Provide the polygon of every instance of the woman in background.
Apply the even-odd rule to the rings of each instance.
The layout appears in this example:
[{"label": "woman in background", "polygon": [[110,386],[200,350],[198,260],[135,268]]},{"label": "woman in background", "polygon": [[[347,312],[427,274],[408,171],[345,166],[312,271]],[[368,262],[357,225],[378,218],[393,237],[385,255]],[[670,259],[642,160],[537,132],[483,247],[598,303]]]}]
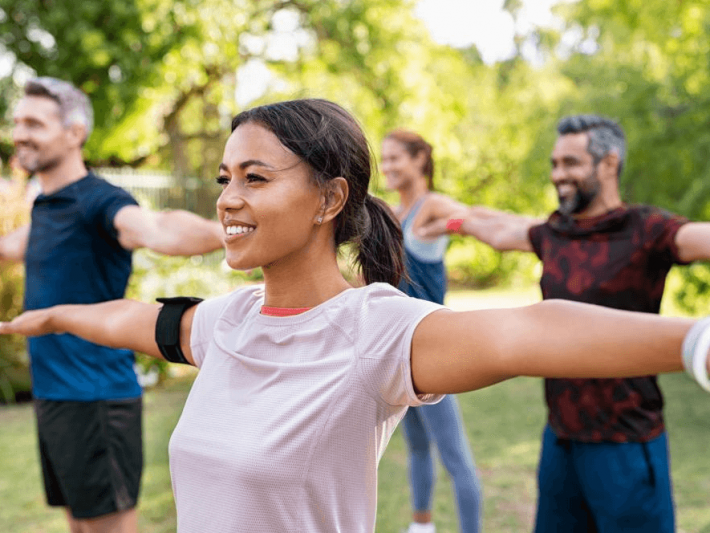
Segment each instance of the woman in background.
[{"label": "woman in background", "polygon": [[[454,396],[447,395],[438,404],[409,407],[403,420],[405,440],[409,450],[409,476],[413,510],[413,520],[406,533],[435,533],[436,529],[432,519],[432,497],[436,477],[431,445],[435,443],[442,461],[451,479],[456,500],[461,533],[479,533],[481,526],[481,490],[458,404]],[[416,133],[403,130],[395,130],[385,136],[382,146],[382,169],[388,189],[398,191],[400,203],[393,209],[401,224],[404,237],[405,262],[409,279],[400,282],[399,289],[411,296],[443,305],[447,286],[446,269],[443,261],[448,241],[446,235],[425,242],[412,233],[412,224],[420,207],[433,188],[434,162],[432,156],[432,146]]]}]

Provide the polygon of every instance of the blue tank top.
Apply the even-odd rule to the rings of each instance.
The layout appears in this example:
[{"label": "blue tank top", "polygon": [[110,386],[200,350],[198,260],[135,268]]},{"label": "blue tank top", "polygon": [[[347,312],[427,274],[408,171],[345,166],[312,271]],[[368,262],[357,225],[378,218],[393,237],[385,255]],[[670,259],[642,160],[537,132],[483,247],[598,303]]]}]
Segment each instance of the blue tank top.
[{"label": "blue tank top", "polygon": [[[33,205],[30,234],[26,253],[25,310],[40,309],[60,304],[88,304],[123,298],[131,268],[131,253],[120,246],[113,223],[114,216],[124,206],[138,204],[128,193],[89,173],[86,177],[48,195],[39,194]],[[28,339],[34,396],[40,399],[67,401],[89,401],[138,397],[142,394],[133,367],[133,352],[100,346],[68,334],[56,335],[52,334]]]},{"label": "blue tank top", "polygon": [[403,280],[399,285],[400,290],[410,296],[437,303],[443,304],[447,286],[447,279],[445,266],[443,260],[448,241],[448,236],[442,236],[432,240],[423,240],[416,237],[412,230],[412,224],[421,206],[423,199],[414,205],[410,212],[401,224],[404,236],[405,258],[407,272],[410,278],[409,282]]}]

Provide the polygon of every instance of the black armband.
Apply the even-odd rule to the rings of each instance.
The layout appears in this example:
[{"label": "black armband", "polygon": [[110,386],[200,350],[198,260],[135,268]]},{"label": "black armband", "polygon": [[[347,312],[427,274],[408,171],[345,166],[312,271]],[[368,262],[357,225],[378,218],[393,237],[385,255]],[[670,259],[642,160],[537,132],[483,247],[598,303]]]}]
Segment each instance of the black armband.
[{"label": "black armband", "polygon": [[158,302],[164,306],[160,309],[156,323],[155,334],[155,339],[159,349],[164,358],[170,362],[186,364],[190,364],[183,352],[180,345],[180,325],[182,316],[186,310],[204,300],[192,297],[176,297],[172,298],[157,298]]}]

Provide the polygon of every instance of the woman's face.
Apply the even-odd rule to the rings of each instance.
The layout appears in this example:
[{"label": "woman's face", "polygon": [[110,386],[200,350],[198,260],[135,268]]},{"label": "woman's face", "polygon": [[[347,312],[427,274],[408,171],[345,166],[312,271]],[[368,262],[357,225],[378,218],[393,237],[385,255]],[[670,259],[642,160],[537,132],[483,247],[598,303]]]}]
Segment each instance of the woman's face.
[{"label": "woman's face", "polygon": [[424,164],[421,153],[413,157],[409,153],[403,144],[396,140],[391,138],[387,138],[383,141],[382,150],[382,159],[381,168],[386,180],[387,189],[397,190],[411,186],[412,182],[424,178],[423,169]]},{"label": "woman's face", "polygon": [[218,180],[223,189],[217,203],[217,213],[225,231],[226,262],[234,269],[244,270],[261,266],[267,268],[307,253],[315,234],[317,221],[321,207],[321,191],[311,178],[311,169],[283,145],[273,133],[256,123],[248,123],[240,126],[232,133],[226,144]]}]

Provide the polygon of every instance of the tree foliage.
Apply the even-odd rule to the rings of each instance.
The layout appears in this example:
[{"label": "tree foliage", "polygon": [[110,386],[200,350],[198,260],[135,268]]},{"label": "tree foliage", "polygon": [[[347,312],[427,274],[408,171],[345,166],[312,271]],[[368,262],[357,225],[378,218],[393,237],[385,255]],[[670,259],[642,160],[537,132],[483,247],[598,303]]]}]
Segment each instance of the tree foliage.
[{"label": "tree foliage", "polygon": [[106,0],[93,0],[78,2],[71,0],[0,0],[0,52],[13,59],[15,71],[23,77],[32,72],[42,76],[51,76],[68,80],[82,88],[90,97],[98,120],[96,130],[87,147],[89,157],[107,157],[100,147],[104,138],[130,111],[136,98],[144,88],[154,83],[157,70],[165,54],[179,43],[190,31],[189,26],[180,26],[174,15],[173,3],[165,0],[128,0],[117,2]]},{"label": "tree foliage", "polygon": [[[106,0],[0,0],[0,47],[14,55],[16,74],[28,66],[39,74],[69,78],[89,92],[96,108],[99,128],[88,149],[92,160],[134,163],[171,170],[177,175],[209,179],[216,170],[232,116],[246,106],[279,99],[307,96],[332,98],[359,117],[377,155],[381,139],[390,129],[402,127],[420,132],[434,147],[437,188],[462,200],[543,217],[557,202],[549,180],[549,154],[555,139],[555,124],[563,114],[593,112],[617,118],[627,131],[629,155],[621,186],[626,201],[652,203],[702,221],[710,218],[710,136],[705,127],[710,117],[710,100],[703,91],[710,75],[710,49],[706,37],[710,16],[707,0],[599,0],[561,4],[556,10],[564,25],[515,36],[517,56],[497,64],[485,65],[475,47],[457,49],[432,43],[422,22],[413,15],[414,0],[128,0],[121,2]],[[454,279],[481,284],[499,283],[520,273],[529,280],[535,260],[525,255],[498,254],[469,240],[454,242],[449,261]],[[520,0],[506,0],[504,8],[516,19],[522,11]],[[698,291],[706,270],[688,269]],[[372,190],[392,201],[396,198],[376,182]],[[7,78],[0,80],[4,96],[13,89]]]}]

